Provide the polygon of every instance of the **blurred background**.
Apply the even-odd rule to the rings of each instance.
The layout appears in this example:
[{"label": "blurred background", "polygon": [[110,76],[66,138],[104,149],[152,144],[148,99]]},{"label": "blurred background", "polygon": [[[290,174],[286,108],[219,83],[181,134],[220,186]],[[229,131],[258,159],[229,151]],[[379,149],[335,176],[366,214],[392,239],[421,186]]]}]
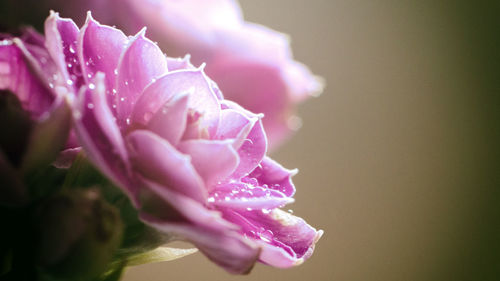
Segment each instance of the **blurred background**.
[{"label": "blurred background", "polygon": [[500,171],[499,166],[500,58],[499,2],[420,1],[293,0],[240,0],[246,20],[263,24],[291,35],[294,56],[328,81],[323,95],[308,101],[298,110],[304,124],[298,134],[272,156],[289,168],[299,167],[300,172],[294,179],[297,187],[296,202],[291,207],[296,215],[304,217],[311,225],[326,230],[312,258],[299,267],[283,271],[258,264],[251,274],[246,276],[229,275],[198,253],[176,261],[146,265],[128,269],[125,280],[245,281],[312,280],[354,281],[359,280],[500,280]]}]

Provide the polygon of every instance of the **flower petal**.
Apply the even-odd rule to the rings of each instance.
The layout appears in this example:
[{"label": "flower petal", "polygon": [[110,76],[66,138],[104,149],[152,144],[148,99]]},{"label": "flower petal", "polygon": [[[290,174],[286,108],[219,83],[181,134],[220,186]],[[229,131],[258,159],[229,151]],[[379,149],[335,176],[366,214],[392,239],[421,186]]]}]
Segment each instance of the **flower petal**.
[{"label": "flower petal", "polygon": [[[222,219],[219,213],[213,211],[209,211],[200,204],[182,195],[164,188],[153,183],[148,183],[149,188],[165,199],[165,203],[170,205],[170,209],[178,211],[178,215],[172,219],[159,218],[146,212],[141,212],[140,216],[141,220],[153,227],[163,232],[178,236],[191,242],[214,262],[223,267],[230,272],[235,273],[246,273],[250,271],[257,259],[259,254],[259,249],[253,241],[241,236],[237,231],[236,227]],[[178,218],[181,214],[184,220]]]},{"label": "flower petal", "polygon": [[126,137],[131,151],[131,160],[136,170],[145,177],[161,184],[168,188],[195,199],[200,202],[205,202],[207,197],[207,193],[202,180],[191,163],[189,157],[179,152],[171,144],[155,134],[149,131],[143,130],[135,130]]},{"label": "flower petal", "polygon": [[178,150],[191,156],[191,161],[198,173],[204,180],[209,190],[216,183],[225,179],[235,170],[239,163],[239,157],[233,147],[232,141],[228,140],[222,141],[216,141],[210,140],[199,139],[195,140],[189,140],[181,142],[178,146]]},{"label": "flower petal", "polygon": [[291,177],[295,175],[298,172],[297,169],[293,170],[288,170],[278,163],[270,158],[266,156],[257,168],[249,174],[249,178],[253,178],[257,180],[259,185],[263,186],[264,185],[271,189],[277,190],[289,197],[292,197],[295,193],[295,187],[291,179]]},{"label": "flower petal", "polygon": [[264,209],[266,210],[281,207],[287,204],[294,202],[293,198],[288,197],[279,191],[256,185],[249,182],[231,182],[229,183],[219,184],[209,195],[208,201],[219,207],[231,208],[232,209],[247,210]]},{"label": "flower petal", "polygon": [[260,120],[255,123],[255,125],[247,136],[244,142],[238,150],[238,152],[240,159],[240,164],[233,174],[233,178],[240,178],[245,176],[256,168],[259,164],[265,155],[267,147],[267,141],[265,133],[261,122]]},{"label": "flower petal", "polygon": [[186,93],[181,93],[165,103],[162,109],[158,110],[148,123],[148,128],[155,133],[169,142],[174,146],[178,144],[186,128],[187,118],[187,109],[189,95]]},{"label": "flower petal", "polygon": [[73,115],[75,122],[75,131],[88,156],[101,171],[119,186],[126,189],[124,190],[133,200],[136,189],[130,176],[128,161],[128,154],[124,144],[124,141],[116,124],[113,116],[107,103],[105,92],[105,79],[104,74],[98,73],[93,81],[88,87],[82,88],[73,109],[74,113]]},{"label": "flower petal", "polygon": [[188,107],[202,115],[200,119],[200,126],[207,129],[211,136],[215,135],[219,121],[220,111],[220,105],[218,100],[211,88],[206,77],[201,70],[179,70],[164,75],[146,87],[143,93],[134,106],[134,111],[131,118],[133,122],[138,122],[143,124],[154,114],[158,111],[161,106],[175,95],[181,93],[190,93],[189,98]]},{"label": "flower petal", "polygon": [[120,30],[104,25],[100,24],[92,18],[91,14],[89,11],[85,24],[81,29],[77,44],[77,50],[83,75],[86,82],[90,82],[90,80],[97,72],[101,72],[105,74],[106,88],[111,93],[108,93],[107,101],[109,105],[113,105],[115,102],[114,92],[116,91],[115,84],[116,76],[115,71],[117,68],[119,59],[122,52],[127,45],[128,39]]},{"label": "flower petal", "polygon": [[248,117],[240,112],[236,110],[232,109],[226,109],[221,111],[221,119],[215,138],[220,140],[227,139],[234,139],[233,147],[236,149],[239,149],[245,140],[251,130],[254,126],[258,119],[257,117]]},{"label": "flower petal", "polygon": [[224,218],[242,227],[242,233],[246,236],[255,240],[263,248],[259,258],[262,262],[276,267],[285,268],[301,264],[305,260],[311,256],[314,250],[315,243],[319,240],[323,233],[322,229],[318,231],[309,225],[302,219],[285,212],[279,209],[275,209],[271,211],[225,211],[223,214]]},{"label": "flower petal", "polygon": [[33,117],[37,118],[47,111],[54,100],[54,95],[39,73],[41,70],[34,59],[26,49],[20,40],[15,39],[13,40],[4,40],[0,47],[0,89],[7,89],[16,94],[25,110],[29,112]]},{"label": "flower petal", "polygon": [[124,120],[129,117],[137,100],[143,92],[145,87],[160,76],[168,72],[166,57],[156,44],[144,37],[145,28],[132,39],[120,58],[118,66],[117,87],[118,92],[116,98],[118,120]]},{"label": "flower petal", "polygon": [[70,86],[74,86],[75,89],[79,89],[84,82],[76,50],[77,50],[77,42],[79,33],[79,29],[73,21],[69,19],[63,19],[59,17],[59,14],[52,12],[45,22],[45,35],[46,39],[45,44],[50,54],[62,75],[63,81]]}]

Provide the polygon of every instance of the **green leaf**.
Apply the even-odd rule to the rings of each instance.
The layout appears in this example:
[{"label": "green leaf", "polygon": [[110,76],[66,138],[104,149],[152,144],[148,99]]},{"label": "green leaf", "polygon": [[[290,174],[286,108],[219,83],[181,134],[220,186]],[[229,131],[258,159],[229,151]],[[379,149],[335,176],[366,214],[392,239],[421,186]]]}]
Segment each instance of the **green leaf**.
[{"label": "green leaf", "polygon": [[174,248],[164,247],[160,247],[145,253],[134,255],[128,258],[127,266],[135,266],[143,264],[152,263],[175,260],[197,252],[197,248],[185,249]]}]

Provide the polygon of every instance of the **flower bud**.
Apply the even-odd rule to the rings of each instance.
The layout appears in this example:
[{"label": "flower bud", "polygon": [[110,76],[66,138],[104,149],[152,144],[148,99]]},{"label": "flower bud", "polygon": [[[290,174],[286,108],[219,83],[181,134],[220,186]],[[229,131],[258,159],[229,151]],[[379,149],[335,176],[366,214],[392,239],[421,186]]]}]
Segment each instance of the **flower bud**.
[{"label": "flower bud", "polygon": [[103,273],[121,242],[123,229],[123,225],[118,210],[104,201],[97,190],[93,189],[86,190],[75,190],[65,191],[47,200],[39,209],[36,217],[37,225],[37,261],[47,272],[57,278],[61,278],[78,276],[85,280],[96,277]]}]

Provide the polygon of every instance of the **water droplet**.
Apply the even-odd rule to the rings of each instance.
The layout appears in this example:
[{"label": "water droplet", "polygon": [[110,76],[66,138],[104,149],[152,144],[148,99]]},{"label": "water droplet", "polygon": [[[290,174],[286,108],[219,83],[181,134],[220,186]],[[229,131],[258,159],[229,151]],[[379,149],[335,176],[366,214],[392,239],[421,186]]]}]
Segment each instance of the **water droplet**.
[{"label": "water droplet", "polygon": [[272,211],[269,209],[262,209],[262,213],[267,214],[268,214]]},{"label": "water droplet", "polygon": [[68,79],[67,82],[67,84],[71,86],[72,84],[73,86],[73,81],[70,79]]},{"label": "water droplet", "polygon": [[120,100],[122,102],[126,101],[125,100],[125,97],[121,97]]},{"label": "water droplet", "polygon": [[74,45],[70,45],[69,49],[70,53],[74,53],[73,54],[77,52],[75,50],[73,46]]},{"label": "water droplet", "polygon": [[288,213],[292,214],[295,212],[291,209],[286,210],[288,211]]},{"label": "water droplet", "polygon": [[112,89],[112,93],[115,94],[117,93],[117,90],[116,89]]},{"label": "water droplet", "polygon": [[131,122],[130,118],[126,118],[126,124],[129,125],[131,124]]},{"label": "water droplet", "polygon": [[208,202],[212,203],[215,202],[215,198],[213,197],[209,197],[208,200]]},{"label": "water droplet", "polygon": [[90,90],[91,88],[91,90],[95,89],[95,85],[92,83],[91,82],[88,86]]},{"label": "water droplet", "polygon": [[118,70],[116,69],[114,69],[114,74],[117,75],[118,75]]},{"label": "water droplet", "polygon": [[49,83],[49,87],[52,88],[54,88],[54,84],[53,83]]},{"label": "water droplet", "polygon": [[93,109],[94,107],[95,106],[91,103],[90,102],[87,106],[89,109]]},{"label": "water droplet", "polygon": [[249,208],[246,208],[247,211],[252,211],[254,209],[247,207]]},{"label": "water droplet", "polygon": [[260,237],[263,241],[267,242],[271,242],[271,239],[272,241],[274,235],[272,231],[270,230],[266,230],[260,233]]},{"label": "water droplet", "polygon": [[125,81],[124,84],[127,85],[129,84],[128,81]]},{"label": "water droplet", "polygon": [[69,68],[73,67],[74,66],[70,63],[68,63],[67,66]]},{"label": "water droplet", "polygon": [[112,104],[112,108],[117,108],[117,105],[116,104]]}]

